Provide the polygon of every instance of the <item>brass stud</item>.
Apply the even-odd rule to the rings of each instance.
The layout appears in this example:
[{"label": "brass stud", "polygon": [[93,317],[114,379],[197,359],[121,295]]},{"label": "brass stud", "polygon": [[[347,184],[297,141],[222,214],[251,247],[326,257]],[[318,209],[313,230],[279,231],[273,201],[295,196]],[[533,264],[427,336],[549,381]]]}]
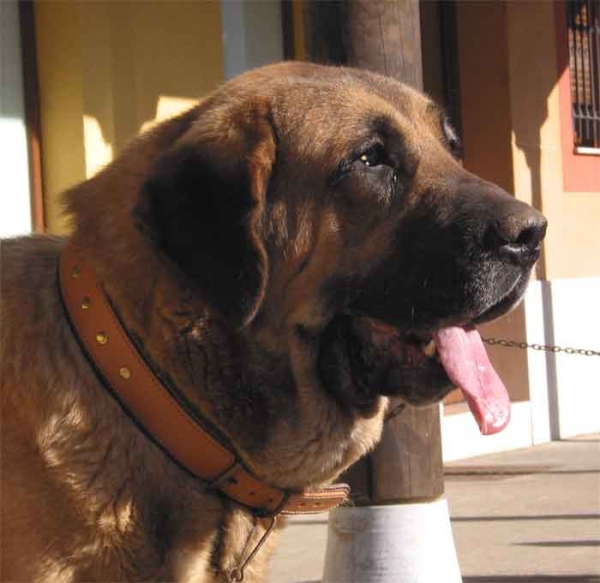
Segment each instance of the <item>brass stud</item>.
[{"label": "brass stud", "polygon": [[91,299],[87,296],[86,296],[82,299],[81,308],[85,310],[89,309],[89,308],[91,304]]},{"label": "brass stud", "polygon": [[122,378],[126,380],[130,379],[131,375],[131,373],[130,369],[126,367],[122,367],[121,369],[120,367],[119,373]]},{"label": "brass stud", "polygon": [[80,277],[81,273],[81,271],[79,267],[75,266],[72,270],[71,277],[74,279],[76,279]]},{"label": "brass stud", "polygon": [[101,345],[106,345],[108,341],[108,335],[106,332],[102,331],[96,334],[96,341]]}]

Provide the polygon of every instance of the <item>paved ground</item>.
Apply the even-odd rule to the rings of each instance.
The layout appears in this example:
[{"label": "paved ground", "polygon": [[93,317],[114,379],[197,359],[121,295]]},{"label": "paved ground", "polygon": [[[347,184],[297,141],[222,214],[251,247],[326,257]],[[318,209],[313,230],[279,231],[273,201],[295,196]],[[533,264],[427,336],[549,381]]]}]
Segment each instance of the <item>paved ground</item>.
[{"label": "paved ground", "polygon": [[[593,435],[500,454],[479,457],[452,463],[447,466],[446,494],[450,507],[454,535],[464,583],[600,583],[600,435]],[[326,542],[327,524],[325,517],[315,516],[291,520],[287,529],[281,537],[278,551],[273,562],[269,583],[318,583],[321,577]]]}]

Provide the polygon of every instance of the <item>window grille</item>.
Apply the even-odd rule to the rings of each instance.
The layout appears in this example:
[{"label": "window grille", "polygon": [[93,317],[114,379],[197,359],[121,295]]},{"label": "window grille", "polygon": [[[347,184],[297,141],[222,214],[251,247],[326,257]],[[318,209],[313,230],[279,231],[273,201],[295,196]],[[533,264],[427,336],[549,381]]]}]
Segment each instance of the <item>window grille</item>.
[{"label": "window grille", "polygon": [[600,149],[600,0],[571,0],[566,3],[567,11],[567,18],[572,111],[575,146],[579,152],[589,148]]}]

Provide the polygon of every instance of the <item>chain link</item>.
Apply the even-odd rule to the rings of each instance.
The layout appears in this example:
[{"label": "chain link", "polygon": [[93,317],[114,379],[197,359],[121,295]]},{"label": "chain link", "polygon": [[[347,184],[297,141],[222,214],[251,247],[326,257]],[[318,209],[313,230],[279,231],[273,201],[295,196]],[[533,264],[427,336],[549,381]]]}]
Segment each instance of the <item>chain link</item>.
[{"label": "chain link", "polygon": [[582,349],[567,347],[562,347],[554,345],[544,345],[535,343],[519,342],[510,340],[491,337],[489,338],[483,338],[483,342],[492,346],[497,345],[503,347],[509,348],[530,349],[554,353],[562,353],[589,356],[600,356],[600,351],[596,351],[587,349]]}]

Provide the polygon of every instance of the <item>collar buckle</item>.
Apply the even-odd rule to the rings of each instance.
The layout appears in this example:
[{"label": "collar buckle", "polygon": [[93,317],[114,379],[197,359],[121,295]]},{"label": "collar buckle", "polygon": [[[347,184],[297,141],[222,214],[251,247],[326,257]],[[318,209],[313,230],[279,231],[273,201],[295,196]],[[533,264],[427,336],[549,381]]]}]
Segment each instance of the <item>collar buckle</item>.
[{"label": "collar buckle", "polygon": [[230,466],[213,480],[207,484],[206,489],[208,491],[215,490],[219,490],[221,486],[227,483],[239,470],[243,469],[242,462],[238,459]]}]

